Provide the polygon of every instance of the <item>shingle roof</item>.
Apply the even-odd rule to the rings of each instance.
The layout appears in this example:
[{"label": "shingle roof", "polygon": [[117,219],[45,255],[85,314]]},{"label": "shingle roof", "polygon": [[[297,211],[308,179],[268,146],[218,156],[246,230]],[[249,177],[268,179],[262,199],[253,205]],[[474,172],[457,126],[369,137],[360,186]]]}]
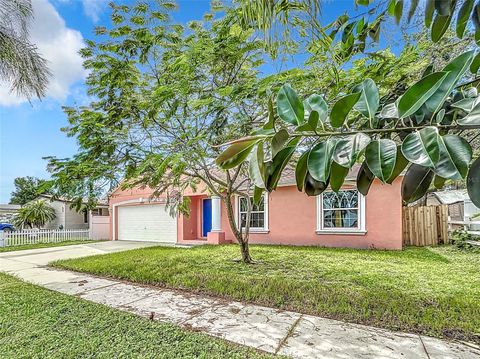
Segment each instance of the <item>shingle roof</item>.
[{"label": "shingle roof", "polygon": [[21,207],[21,205],[15,204],[0,204],[0,210],[9,211],[16,211],[20,209]]},{"label": "shingle roof", "polygon": [[[282,175],[279,181],[278,185],[281,186],[295,185],[296,184],[295,173],[295,168],[292,166],[287,166],[282,173]],[[354,165],[350,170],[348,174],[347,173],[346,181],[356,181],[356,178],[359,170],[361,166],[359,165]]]},{"label": "shingle roof", "polygon": [[433,195],[437,197],[439,201],[443,204],[451,204],[459,202],[463,202],[464,200],[469,198],[468,194],[466,189],[462,189],[460,190],[449,190],[434,192],[432,192]]}]

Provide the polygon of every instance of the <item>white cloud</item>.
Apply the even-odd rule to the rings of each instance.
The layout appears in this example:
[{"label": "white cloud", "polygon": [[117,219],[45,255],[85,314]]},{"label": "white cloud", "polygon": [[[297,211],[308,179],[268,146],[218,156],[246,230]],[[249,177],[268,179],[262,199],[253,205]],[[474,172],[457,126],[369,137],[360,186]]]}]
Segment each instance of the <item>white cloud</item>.
[{"label": "white cloud", "polygon": [[[34,18],[30,30],[30,34],[31,42],[35,44],[44,58],[48,60],[48,65],[52,74],[46,96],[63,102],[66,99],[70,92],[71,85],[80,80],[86,78],[86,71],[82,66],[82,59],[78,52],[84,45],[82,34],[79,31],[67,28],[64,20],[55,9],[52,4],[45,0],[33,0]],[[3,83],[0,87],[0,106],[17,105],[27,101],[27,99],[19,97],[9,92],[9,86]]]},{"label": "white cloud", "polygon": [[83,7],[85,15],[86,15],[95,23],[99,21],[100,14],[103,12],[108,3],[108,0],[82,0]]}]

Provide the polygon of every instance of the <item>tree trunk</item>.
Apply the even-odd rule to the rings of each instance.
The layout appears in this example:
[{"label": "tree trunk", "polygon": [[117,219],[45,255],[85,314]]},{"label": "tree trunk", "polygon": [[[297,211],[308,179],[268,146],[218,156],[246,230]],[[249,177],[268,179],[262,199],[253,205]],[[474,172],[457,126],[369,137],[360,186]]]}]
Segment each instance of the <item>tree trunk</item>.
[{"label": "tree trunk", "polygon": [[240,246],[242,258],[242,262],[249,264],[253,262],[249,252],[248,233],[248,227],[245,232],[246,233],[242,233],[241,229],[239,230],[236,223],[233,205],[231,195],[227,194],[224,199],[227,211],[227,215],[229,222],[231,228],[234,235]]}]

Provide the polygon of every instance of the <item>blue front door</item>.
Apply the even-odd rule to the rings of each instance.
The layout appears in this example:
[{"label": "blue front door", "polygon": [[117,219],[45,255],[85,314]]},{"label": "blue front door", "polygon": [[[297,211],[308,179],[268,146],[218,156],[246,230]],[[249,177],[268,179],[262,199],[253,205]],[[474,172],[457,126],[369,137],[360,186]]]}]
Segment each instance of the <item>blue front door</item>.
[{"label": "blue front door", "polygon": [[202,237],[206,237],[208,232],[210,232],[212,227],[212,204],[211,199],[203,199],[203,216],[202,233]]}]

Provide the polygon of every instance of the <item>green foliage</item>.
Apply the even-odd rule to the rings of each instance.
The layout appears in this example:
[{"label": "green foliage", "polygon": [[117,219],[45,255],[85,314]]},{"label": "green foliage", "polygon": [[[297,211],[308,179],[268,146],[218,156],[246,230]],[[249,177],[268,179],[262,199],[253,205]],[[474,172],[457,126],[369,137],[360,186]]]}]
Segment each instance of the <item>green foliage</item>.
[{"label": "green foliage", "polygon": [[370,171],[378,178],[385,183],[391,176],[395,167],[397,156],[397,146],[395,142],[389,139],[381,139],[370,142],[366,148],[365,155],[365,160]]},{"label": "green foliage", "polygon": [[479,242],[479,246],[475,246],[470,243],[469,242],[480,241],[480,238],[471,234],[464,230],[460,229],[459,230],[455,230],[451,235],[451,240],[454,245],[460,249],[465,250],[479,250],[480,248],[480,242]]},{"label": "green foliage", "polygon": [[476,253],[460,251],[451,245],[426,248],[407,247],[400,251],[390,251],[265,245],[251,247],[252,253],[258,261],[254,266],[246,266],[235,261],[237,253],[234,246],[198,246],[190,249],[155,247],[61,261],[54,265],[65,269],[79,271],[152,285],[180,288],[236,300],[252,302],[277,308],[293,310],[324,317],[382,327],[400,331],[479,342],[478,331],[480,324],[480,272],[480,256]]},{"label": "green foliage", "polygon": [[[64,108],[69,120],[69,126],[64,129],[67,135],[77,138],[80,151],[70,159],[49,158],[49,166],[53,179],[53,191],[81,205],[81,199],[93,201],[121,184],[123,188],[137,186],[148,186],[155,190],[154,196],[166,195],[172,208],[184,209],[182,194],[185,189],[196,187],[201,180],[206,184],[210,192],[235,192],[233,182],[214,167],[213,161],[221,152],[215,145],[246,135],[253,129],[252,123],[262,112],[264,101],[258,94],[258,68],[262,63],[262,44],[253,38],[251,30],[241,28],[235,23],[235,11],[224,9],[223,17],[208,17],[203,21],[188,24],[188,29],[171,21],[169,9],[158,3],[140,4],[143,11],[139,12],[132,7],[112,5],[112,27],[100,29],[96,41],[89,41],[81,53],[89,75],[87,80],[88,92],[94,99],[86,106]],[[233,146],[228,154],[239,154],[236,159],[230,158],[224,165],[230,169],[245,160],[256,142],[252,141],[248,147],[243,143]],[[242,176],[246,173],[247,166],[240,166]]]},{"label": "green foliage", "polygon": [[154,320],[148,320],[135,314],[125,312],[103,305],[27,283],[7,274],[0,273],[0,320],[2,327],[0,334],[0,344],[2,348],[2,358],[61,358],[100,357],[105,358],[122,357],[131,358],[135,357],[172,359],[177,358],[191,359],[198,358],[221,359],[225,358],[238,359],[268,359],[274,356],[247,348],[200,333],[184,329],[172,324]]},{"label": "green foliage", "polygon": [[467,182],[467,186],[468,194],[475,206],[480,207],[480,157],[478,157],[471,166],[468,173]]},{"label": "green foliage", "polygon": [[21,96],[30,99],[34,97],[39,98],[45,96],[49,80],[50,74],[47,62],[39,53],[36,46],[29,42],[29,29],[31,20],[34,16],[31,0],[0,0],[0,46],[1,50],[0,59],[0,73],[3,81],[5,81],[12,91]]},{"label": "green foliage", "polygon": [[40,195],[48,192],[45,188],[46,181],[44,180],[29,176],[25,177],[18,177],[14,179],[14,183],[15,189],[11,194],[10,203],[15,204],[23,205],[35,199]]},{"label": "green foliage", "polygon": [[[312,53],[312,57],[317,58],[321,57],[328,58],[333,64],[333,69],[337,66],[347,62],[354,56],[362,53],[373,44],[379,43],[380,35],[393,19],[397,25],[404,19],[407,24],[418,14],[418,18],[424,18],[424,25],[430,32],[430,38],[436,43],[440,42],[450,31],[450,24],[455,23],[456,36],[461,39],[465,36],[465,31],[469,23],[473,23],[475,30],[475,39],[480,39],[480,23],[478,13],[479,5],[474,6],[474,0],[427,0],[425,7],[419,6],[420,2],[416,0],[410,1],[408,12],[404,10],[404,0],[381,1],[353,0],[356,5],[355,10],[341,15],[329,24],[324,24],[320,15],[322,11],[319,1],[305,0],[259,0],[257,1],[242,1],[239,7],[239,15],[241,23],[245,23],[262,31],[273,54],[277,54],[278,47],[285,43],[302,40],[306,49]],[[296,38],[291,37],[295,29],[298,34]]]},{"label": "green foliage", "polygon": [[[293,126],[281,129],[282,142],[273,141],[274,151],[279,153],[280,143],[288,143],[286,133],[293,139],[302,139],[302,147],[308,147],[307,155],[302,155],[301,162],[296,168],[297,187],[311,195],[319,194],[329,182],[334,190],[339,189],[348,171],[357,162],[364,162],[358,175],[357,186],[362,194],[367,194],[373,179],[377,178],[386,183],[392,183],[410,163],[402,187],[403,199],[407,202],[415,201],[423,196],[429,188],[435,174],[440,178],[462,180],[466,178],[472,157],[472,149],[462,131],[480,128],[476,124],[464,120],[475,113],[475,105],[479,98],[476,88],[461,85],[460,81],[469,67],[475,55],[475,51],[468,51],[458,56],[445,66],[443,71],[430,73],[431,69],[425,72],[425,76],[396,97],[386,96],[386,100],[377,105],[377,86],[367,79],[359,85],[351,87],[351,93],[344,95],[334,103],[321,128],[309,129],[292,122]],[[470,193],[474,202],[480,201],[480,193],[473,188],[479,183],[477,165],[470,168]],[[275,139],[281,133],[277,130],[256,141],[271,145],[271,138]],[[247,145],[253,140],[247,136],[225,150],[224,155],[234,146]],[[275,161],[269,166],[264,166],[269,171],[278,172]],[[288,86],[289,98],[297,98],[292,89]],[[471,101],[470,105],[459,105],[460,101]],[[280,114],[269,113],[271,119]],[[267,190],[274,190],[276,186],[267,186]],[[288,110],[295,114],[295,107]],[[287,90],[282,86],[280,94]],[[309,156],[305,167],[305,156]],[[297,106],[304,106],[297,100]],[[323,98],[315,93],[315,98]]]},{"label": "green foliage", "polygon": [[50,221],[54,220],[56,216],[54,208],[48,204],[45,200],[37,200],[28,203],[23,206],[18,212],[14,218],[13,221],[14,226],[18,228],[24,228],[26,227],[35,228],[33,227],[40,228]]}]

